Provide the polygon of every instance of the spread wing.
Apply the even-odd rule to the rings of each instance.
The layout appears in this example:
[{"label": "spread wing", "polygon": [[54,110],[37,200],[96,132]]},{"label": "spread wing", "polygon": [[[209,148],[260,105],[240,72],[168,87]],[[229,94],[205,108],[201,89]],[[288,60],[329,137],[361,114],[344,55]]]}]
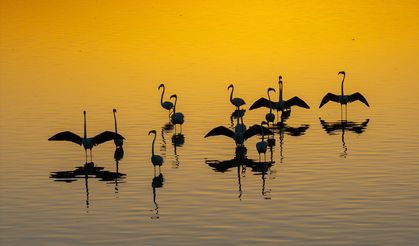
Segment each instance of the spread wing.
[{"label": "spread wing", "polygon": [[82,143],[82,138],[76,134],[69,131],[64,131],[66,132],[61,132],[56,134],[48,139],[50,141],[70,141],[77,144],[81,145]]},{"label": "spread wing", "polygon": [[106,142],[110,140],[117,139],[125,139],[123,136],[117,133],[109,131],[105,131],[99,134],[94,137],[93,136],[93,141],[94,145],[98,145],[102,143]]},{"label": "spread wing", "polygon": [[284,102],[285,109],[286,108],[290,108],[292,106],[297,106],[308,109],[310,108],[307,103],[306,103],[301,99],[298,97],[296,96]]},{"label": "spread wing", "polygon": [[[261,98],[259,99],[253,103],[249,109],[250,110],[256,109],[262,107],[264,107],[269,108],[270,106],[269,102],[271,102],[267,99],[265,98]],[[275,103],[273,101],[272,103],[272,107],[274,107]]]},{"label": "spread wing", "polygon": [[260,128],[263,128],[263,131],[264,135],[273,135],[273,132],[267,128],[256,124],[252,126],[244,133],[244,137],[246,141],[249,138],[254,136],[255,135],[259,134],[261,135],[262,133],[262,129]]},{"label": "spread wing", "polygon": [[331,93],[327,93],[323,98],[320,104],[319,108],[320,108],[325,104],[330,101],[339,102],[339,96]]},{"label": "spread wing", "polygon": [[215,136],[223,135],[231,138],[234,139],[234,132],[231,130],[223,126],[220,126],[213,129],[205,135],[205,139],[206,137]]},{"label": "spread wing", "polygon": [[348,101],[351,102],[359,100],[360,101],[369,107],[369,105],[367,101],[363,95],[358,92],[357,92],[353,94],[348,96]]}]

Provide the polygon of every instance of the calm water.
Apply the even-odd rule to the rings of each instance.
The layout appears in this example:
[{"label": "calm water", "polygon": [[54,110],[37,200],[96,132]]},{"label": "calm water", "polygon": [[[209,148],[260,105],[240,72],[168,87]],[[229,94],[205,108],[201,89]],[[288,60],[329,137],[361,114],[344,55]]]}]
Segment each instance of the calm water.
[{"label": "calm water", "polygon": [[[419,25],[419,6],[417,2],[365,3],[338,4],[333,2],[309,3],[301,2],[254,4],[204,4],[190,3],[121,5],[116,3],[89,5],[77,1],[67,5],[1,3],[0,89],[0,165],[0,245],[85,245],[221,244],[350,245],[415,245],[419,240],[419,113],[419,61],[419,32],[413,28]],[[277,77],[280,73],[284,78],[284,95],[286,99],[298,95],[311,106],[310,110],[294,108],[281,134],[275,133],[275,145],[265,158],[273,163],[259,163],[255,145],[259,138],[255,136],[246,142],[247,156],[235,158],[236,149],[233,141],[224,137],[203,138],[215,126],[230,126],[236,122],[229,117],[235,108],[230,104],[227,86],[232,82],[236,85],[235,96],[245,99],[247,108],[257,99],[265,95],[268,87],[277,88]],[[55,133],[66,130],[83,134],[83,110],[87,110],[87,129],[90,136],[113,129],[112,108],[118,108],[118,130],[126,139],[123,159],[116,165],[114,144],[110,141],[93,149],[93,163],[86,165],[84,149],[72,143],[46,141]],[[340,105],[330,103],[318,110],[322,97],[328,92],[339,93],[341,78],[337,73],[346,70],[345,92],[350,93],[359,91],[369,100],[370,109],[358,102],[348,105],[348,123],[341,123]],[[167,112],[160,107],[158,85],[163,81],[167,84],[165,99],[173,93],[178,95],[178,111],[185,113],[184,140],[173,139],[174,129],[164,129],[168,121]],[[150,158],[152,137],[147,132],[153,129],[157,131],[156,152],[166,158],[162,168],[163,180],[154,179]],[[258,109],[245,112],[244,120],[247,126],[260,123],[268,110]]]}]

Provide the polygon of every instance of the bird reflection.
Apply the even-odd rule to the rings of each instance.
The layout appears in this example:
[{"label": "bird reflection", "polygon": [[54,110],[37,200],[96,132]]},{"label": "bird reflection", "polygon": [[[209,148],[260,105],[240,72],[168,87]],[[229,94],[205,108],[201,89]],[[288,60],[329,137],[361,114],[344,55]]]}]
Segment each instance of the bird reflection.
[{"label": "bird reflection", "polygon": [[172,144],[174,148],[174,158],[175,158],[174,162],[175,168],[178,168],[180,164],[179,159],[179,155],[177,153],[177,148],[183,146],[185,142],[185,138],[183,134],[179,133],[178,134],[174,134],[172,137]]},{"label": "bird reflection", "polygon": [[[241,199],[243,193],[242,188],[241,179],[243,175],[244,178],[247,168],[251,168],[251,171],[255,173],[260,173],[264,172],[266,173],[268,169],[272,166],[274,162],[263,162],[255,161],[251,159],[247,158],[246,153],[247,155],[247,148],[244,146],[237,146],[235,149],[235,157],[232,159],[223,161],[217,160],[206,160],[205,163],[209,166],[215,171],[224,173],[230,171],[230,169],[237,168],[238,190],[239,194],[238,198]],[[265,188],[263,186],[263,192],[265,192]]]},{"label": "bird reflection", "polygon": [[155,206],[154,211],[155,211],[155,215],[151,216],[151,219],[159,219],[159,207],[157,201],[157,196],[156,189],[159,188],[163,187],[164,178],[162,173],[158,173],[160,174],[158,176],[154,176],[152,180],[153,199],[153,202]]},{"label": "bird reflection", "polygon": [[233,111],[230,116],[231,126],[233,129],[234,127],[234,120],[236,120],[243,119],[243,118],[245,114],[246,110],[242,109],[237,109]]},{"label": "bird reflection", "polygon": [[126,176],[126,174],[120,173],[117,168],[117,172],[113,172],[104,170],[104,167],[95,166],[94,162],[87,162],[82,166],[77,167],[73,170],[65,171],[58,171],[50,173],[50,178],[57,182],[62,182],[71,183],[80,179],[84,179],[85,183],[86,201],[86,206],[88,209],[90,205],[89,198],[89,178],[95,178],[101,181],[112,181],[124,179]]},{"label": "bird reflection", "polygon": [[[119,162],[124,156],[124,151],[122,147],[123,146],[116,148],[114,154],[114,155],[116,170],[117,175],[119,172]],[[115,193],[118,193],[119,190],[118,185],[118,179],[114,179],[115,187]]]},{"label": "bird reflection", "polygon": [[366,129],[369,122],[369,119],[367,119],[362,122],[356,122],[344,120],[342,120],[334,122],[327,122],[319,118],[321,124],[324,130],[330,135],[335,135],[338,133],[336,132],[341,132],[341,137],[343,153],[339,156],[346,158],[348,153],[347,154],[348,149],[345,140],[345,131],[353,132],[358,134],[362,134]]}]

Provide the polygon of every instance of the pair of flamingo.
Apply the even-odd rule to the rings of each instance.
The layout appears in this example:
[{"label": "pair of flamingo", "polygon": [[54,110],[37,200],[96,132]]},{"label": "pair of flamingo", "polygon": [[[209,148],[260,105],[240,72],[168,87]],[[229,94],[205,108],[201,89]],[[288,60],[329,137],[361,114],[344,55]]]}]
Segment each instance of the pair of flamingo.
[{"label": "pair of flamingo", "polygon": [[[176,112],[177,96],[176,94],[171,95],[170,98],[170,99],[175,98],[175,102],[174,104],[170,101],[163,101],[163,99],[165,91],[165,86],[164,84],[160,84],[158,88],[160,91],[160,88],[163,88],[161,96],[161,106],[165,109],[169,111],[169,118],[171,122],[175,127],[175,132],[176,130],[176,125],[179,124],[182,132],[182,126],[184,122],[184,117],[183,113],[179,112]],[[171,112],[172,108],[174,110]]]},{"label": "pair of flamingo", "polygon": [[86,120],[86,111],[83,111],[84,119],[84,134],[82,138],[80,136],[70,131],[66,131],[58,133],[48,139],[50,141],[69,141],[83,146],[85,150],[86,154],[86,160],[87,158],[87,150],[90,149],[90,157],[92,160],[92,148],[95,146],[108,141],[113,140],[117,147],[122,147],[124,138],[123,136],[117,133],[116,109],[113,109],[114,120],[115,124],[115,132],[105,131],[93,137],[87,137]]}]

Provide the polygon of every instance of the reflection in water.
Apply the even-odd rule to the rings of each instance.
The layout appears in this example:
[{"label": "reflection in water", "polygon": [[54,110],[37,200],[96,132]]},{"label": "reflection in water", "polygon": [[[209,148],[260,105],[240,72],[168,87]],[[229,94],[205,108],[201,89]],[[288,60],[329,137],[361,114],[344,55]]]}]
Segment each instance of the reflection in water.
[{"label": "reflection in water", "polygon": [[160,146],[160,150],[161,150],[163,156],[166,156],[166,140],[165,135],[172,132],[174,127],[171,123],[172,122],[167,122],[169,123],[164,124],[162,128],[161,127],[161,132],[162,142]]},{"label": "reflection in water", "polygon": [[241,109],[237,109],[235,110],[231,113],[230,118],[231,127],[233,130],[234,126],[234,120],[237,120],[237,123],[240,118],[242,122],[246,111],[247,110]]},{"label": "reflection in water", "polygon": [[155,215],[151,216],[151,219],[159,219],[159,207],[157,201],[157,194],[156,189],[159,188],[163,187],[164,178],[162,173],[161,172],[158,176],[154,176],[152,180],[153,199],[153,204],[154,202],[155,207],[153,211],[155,211]]},{"label": "reflection in water", "polygon": [[264,176],[273,164],[275,162],[258,162],[247,158],[246,153],[247,155],[247,148],[244,146],[238,146],[235,150],[235,157],[232,159],[223,161],[217,160],[207,160],[204,162],[214,170],[214,171],[223,173],[228,171],[233,168],[237,167],[237,174],[239,198],[240,200],[243,194],[241,180],[242,176],[245,177],[246,170],[250,167],[252,172],[257,173],[255,174],[262,173],[263,175],[262,180],[263,178],[262,186],[263,196],[266,196],[265,189],[265,176]]},{"label": "reflection in water", "polygon": [[334,122],[327,122],[319,118],[321,124],[324,130],[330,135],[336,135],[340,130],[341,134],[342,147],[343,151],[340,156],[344,158],[348,157],[347,156],[347,151],[348,149],[346,145],[344,137],[345,135],[345,131],[354,132],[358,134],[362,134],[366,129],[369,122],[369,119],[367,119],[362,122],[356,122],[344,120],[342,120]]},{"label": "reflection in water", "polygon": [[125,178],[126,174],[119,173],[117,166],[117,172],[113,172],[104,170],[104,167],[95,166],[94,162],[87,162],[82,166],[77,167],[73,170],[67,171],[58,171],[50,173],[50,178],[54,179],[54,181],[70,183],[78,180],[79,179],[84,179],[85,181],[86,202],[86,206],[88,209],[90,204],[89,201],[89,187],[88,178],[95,178],[101,181],[106,181],[104,182],[113,181],[117,184],[117,182]]},{"label": "reflection in water", "polygon": [[174,134],[172,137],[172,144],[174,148],[174,167],[177,168],[178,168],[180,164],[179,160],[179,156],[177,153],[177,147],[182,147],[185,142],[185,138],[183,134],[179,133],[178,134]]},{"label": "reflection in water", "polygon": [[[119,173],[119,162],[124,156],[124,151],[122,147],[123,146],[116,148],[114,154],[115,163],[116,169],[116,173]],[[118,185],[118,179],[114,179],[115,187],[115,193],[118,193],[119,190]]]}]

